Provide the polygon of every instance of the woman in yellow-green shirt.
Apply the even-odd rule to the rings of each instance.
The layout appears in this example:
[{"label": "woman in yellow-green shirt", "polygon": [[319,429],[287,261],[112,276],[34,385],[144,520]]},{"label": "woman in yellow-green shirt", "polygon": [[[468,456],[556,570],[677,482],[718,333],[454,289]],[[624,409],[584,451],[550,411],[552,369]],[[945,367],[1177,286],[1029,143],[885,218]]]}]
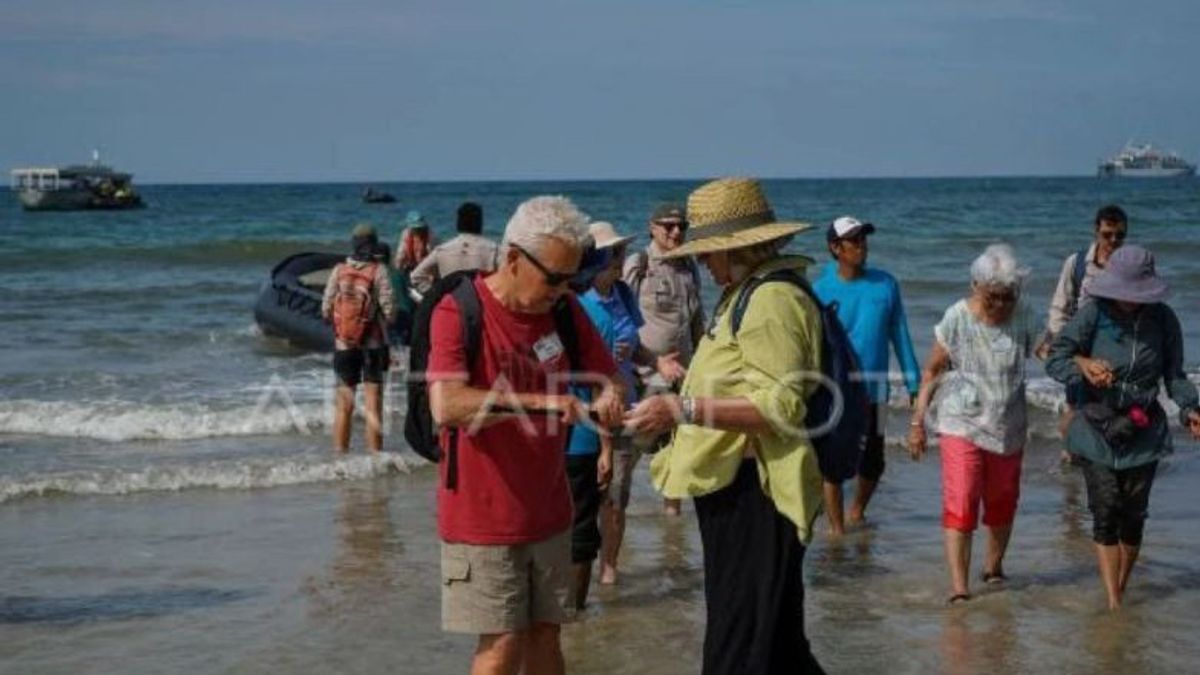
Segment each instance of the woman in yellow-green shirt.
[{"label": "woman in yellow-green shirt", "polygon": [[776,219],[756,180],[724,178],[701,186],[688,197],[688,241],[667,256],[698,255],[723,291],[710,328],[698,346],[680,393],[646,398],[627,414],[626,425],[637,434],[654,434],[675,430],[670,444],[654,458],[651,467],[653,483],[668,498],[694,497],[704,554],[707,621],[703,659],[703,675],[823,672],[812,654],[804,631],[802,559],[821,500],[822,488],[816,454],[803,429],[808,397],[820,372],[821,327],[817,307],[804,291],[789,283],[764,282],[750,297],[736,335],[732,329],[730,307],[745,282],[783,268],[803,272],[810,259],[779,253],[792,236],[810,226]]}]

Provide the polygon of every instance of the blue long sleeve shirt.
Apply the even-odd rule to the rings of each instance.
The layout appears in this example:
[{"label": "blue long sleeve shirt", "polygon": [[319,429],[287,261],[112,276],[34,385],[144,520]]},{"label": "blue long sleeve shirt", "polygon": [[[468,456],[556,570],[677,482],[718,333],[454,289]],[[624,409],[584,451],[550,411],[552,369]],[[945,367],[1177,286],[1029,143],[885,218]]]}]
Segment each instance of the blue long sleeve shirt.
[{"label": "blue long sleeve shirt", "polygon": [[914,396],[919,392],[920,369],[914,353],[898,283],[893,276],[884,271],[868,267],[859,278],[847,281],[839,276],[836,261],[825,266],[813,285],[814,292],[824,304],[837,303],[837,313],[859,358],[871,400],[875,403],[886,403],[889,395],[889,345],[894,347],[908,392]]}]

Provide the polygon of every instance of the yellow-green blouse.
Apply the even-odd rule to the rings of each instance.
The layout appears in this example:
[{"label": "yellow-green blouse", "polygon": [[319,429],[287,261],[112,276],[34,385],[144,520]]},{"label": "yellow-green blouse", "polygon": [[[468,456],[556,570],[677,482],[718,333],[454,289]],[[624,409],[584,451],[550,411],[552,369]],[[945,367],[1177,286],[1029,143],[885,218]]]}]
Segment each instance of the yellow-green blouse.
[{"label": "yellow-green blouse", "polygon": [[[761,485],[778,510],[797,526],[801,540],[810,541],[813,522],[821,507],[822,483],[815,451],[803,431],[807,400],[817,382],[803,373],[820,373],[821,326],[816,306],[804,292],[785,282],[762,284],[751,296],[736,339],[731,332],[731,307],[742,284],[726,291],[715,311],[714,326],[698,344],[682,387],[683,397],[743,397],[749,400],[772,425],[772,432],[753,435],[686,424],[678,426],[670,443],[651,461],[652,483],[667,497],[678,498],[708,494],[732,484],[748,444],[755,443]],[[778,269],[791,268],[803,273],[811,260],[802,256],[776,258],[758,267],[750,276],[761,276]]]}]

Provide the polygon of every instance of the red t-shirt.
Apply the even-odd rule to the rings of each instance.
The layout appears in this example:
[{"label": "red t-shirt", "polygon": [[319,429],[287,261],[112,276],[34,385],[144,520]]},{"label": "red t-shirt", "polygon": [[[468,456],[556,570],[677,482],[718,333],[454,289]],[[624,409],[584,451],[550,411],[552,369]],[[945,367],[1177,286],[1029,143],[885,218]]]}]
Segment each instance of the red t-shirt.
[{"label": "red t-shirt", "polygon": [[[445,542],[510,545],[540,541],[569,529],[572,521],[572,505],[565,469],[565,445],[568,426],[546,416],[533,415],[486,426],[471,434],[459,429],[457,488],[452,491],[445,487],[447,462],[439,463],[438,518],[439,534]],[[433,310],[430,327],[431,345],[427,373],[429,381],[457,379],[469,371],[469,387],[499,391],[495,403],[514,405],[504,392],[566,394],[570,362],[557,337],[552,314],[515,313],[500,304],[480,276],[475,282],[481,305],[483,328],[478,359],[467,368],[457,305],[449,294]],[[583,371],[613,377],[618,370],[611,354],[574,297],[568,298],[574,317]],[[449,432],[442,430],[442,446],[446,448]]]}]

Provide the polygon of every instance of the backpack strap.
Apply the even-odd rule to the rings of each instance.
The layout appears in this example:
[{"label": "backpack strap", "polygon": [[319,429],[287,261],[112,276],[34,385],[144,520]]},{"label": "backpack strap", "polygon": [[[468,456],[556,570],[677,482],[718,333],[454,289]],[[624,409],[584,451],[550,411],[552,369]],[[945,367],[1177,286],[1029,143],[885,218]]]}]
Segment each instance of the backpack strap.
[{"label": "backpack strap", "polygon": [[1073,292],[1068,304],[1070,313],[1072,315],[1077,311],[1082,292],[1082,284],[1086,274],[1090,246],[1082,249],[1076,254],[1072,273],[1073,287]]},{"label": "backpack strap", "polygon": [[633,254],[630,259],[633,273],[627,281],[636,295],[640,295],[641,286],[648,272],[648,260],[649,256],[648,252],[643,250]]},{"label": "backpack strap", "polygon": [[736,337],[753,293],[762,284],[775,281],[780,281],[792,284],[804,291],[820,308],[821,305],[805,278],[793,269],[783,269],[773,271],[765,275],[753,278],[742,287],[734,301],[731,319],[731,334]]},{"label": "backpack strap", "polygon": [[[458,309],[465,360],[470,369],[480,355],[482,330],[482,305],[475,287],[474,276],[464,276],[451,292]],[[459,428],[451,427],[449,431],[449,444],[447,450],[447,473],[445,483],[447,489],[452,490],[457,489],[458,471],[458,442]]]}]

